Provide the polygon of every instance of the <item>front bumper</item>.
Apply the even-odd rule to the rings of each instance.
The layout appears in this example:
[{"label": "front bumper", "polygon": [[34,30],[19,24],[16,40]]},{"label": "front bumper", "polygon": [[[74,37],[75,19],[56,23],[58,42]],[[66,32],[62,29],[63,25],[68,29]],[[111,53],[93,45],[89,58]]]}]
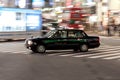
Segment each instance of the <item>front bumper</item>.
[{"label": "front bumper", "polygon": [[25,43],[25,47],[28,49],[32,49],[30,48],[34,46],[34,43],[30,40],[26,40]]}]

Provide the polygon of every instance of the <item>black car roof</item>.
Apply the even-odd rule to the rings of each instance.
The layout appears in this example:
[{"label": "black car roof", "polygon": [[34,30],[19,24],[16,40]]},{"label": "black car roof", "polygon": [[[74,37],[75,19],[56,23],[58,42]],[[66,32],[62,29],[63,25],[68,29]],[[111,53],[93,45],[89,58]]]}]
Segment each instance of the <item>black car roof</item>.
[{"label": "black car roof", "polygon": [[84,30],[74,29],[58,29],[56,30],[60,30],[71,31],[82,31]]}]

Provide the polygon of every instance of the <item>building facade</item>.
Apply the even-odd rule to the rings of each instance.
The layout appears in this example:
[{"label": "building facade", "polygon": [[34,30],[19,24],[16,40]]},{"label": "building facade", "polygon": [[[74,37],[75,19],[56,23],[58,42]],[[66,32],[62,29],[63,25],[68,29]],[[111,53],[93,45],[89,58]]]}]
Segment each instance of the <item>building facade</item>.
[{"label": "building facade", "polygon": [[52,7],[54,5],[53,1],[55,0],[0,0],[0,7],[11,7],[24,8],[31,8],[29,9],[36,8],[48,7]]},{"label": "building facade", "polygon": [[15,7],[14,2],[16,1],[14,0],[0,0],[0,6],[3,7]]}]

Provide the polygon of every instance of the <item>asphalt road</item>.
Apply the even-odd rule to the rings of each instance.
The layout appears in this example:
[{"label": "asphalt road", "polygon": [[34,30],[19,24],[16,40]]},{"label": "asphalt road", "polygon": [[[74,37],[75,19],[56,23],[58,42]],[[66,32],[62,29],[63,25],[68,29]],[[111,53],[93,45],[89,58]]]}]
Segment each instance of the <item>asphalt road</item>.
[{"label": "asphalt road", "polygon": [[120,46],[120,37],[102,37],[101,40],[102,44],[108,45],[111,46]]},{"label": "asphalt road", "polygon": [[1,54],[0,57],[0,76],[0,80],[120,80],[120,75],[119,77],[120,72],[120,68],[119,70],[120,65],[118,61],[109,61],[94,59],[80,58],[66,57],[46,56],[42,56],[37,54],[33,55],[21,55],[13,54],[15,55],[7,54]]},{"label": "asphalt road", "polygon": [[93,49],[88,52],[84,53],[80,53],[80,52],[75,53],[71,50],[61,51],[47,51],[47,54],[45,55],[40,54],[36,53],[37,54],[31,54],[32,52],[24,47],[24,42],[10,42],[0,43],[0,80],[120,80],[120,56],[120,45],[116,43],[120,41],[118,40],[113,38],[111,39],[105,38],[101,38],[101,40],[102,44],[100,48]]}]

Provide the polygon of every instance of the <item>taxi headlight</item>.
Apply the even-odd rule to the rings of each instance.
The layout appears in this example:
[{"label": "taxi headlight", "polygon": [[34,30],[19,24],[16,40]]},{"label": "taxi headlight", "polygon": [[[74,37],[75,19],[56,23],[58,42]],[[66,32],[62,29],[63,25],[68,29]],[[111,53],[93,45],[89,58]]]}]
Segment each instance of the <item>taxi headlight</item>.
[{"label": "taxi headlight", "polygon": [[27,43],[29,44],[27,45],[32,45],[34,43],[30,40],[29,39]]}]

